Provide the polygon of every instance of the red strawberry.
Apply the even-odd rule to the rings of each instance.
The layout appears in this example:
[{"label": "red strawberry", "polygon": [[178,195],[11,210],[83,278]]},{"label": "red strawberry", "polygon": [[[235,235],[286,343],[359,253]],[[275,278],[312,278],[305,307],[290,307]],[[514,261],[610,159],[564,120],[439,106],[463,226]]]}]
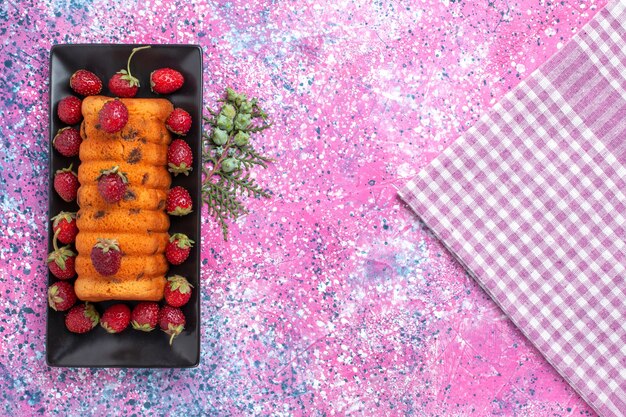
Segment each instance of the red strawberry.
[{"label": "red strawberry", "polygon": [[77,191],[80,185],[76,173],[72,171],[72,164],[67,168],[62,169],[56,171],[53,184],[54,188],[59,195],[64,201],[69,202],[75,200],[77,195]]},{"label": "red strawberry", "polygon": [[191,197],[188,191],[184,188],[180,186],[176,186],[169,191],[166,201],[166,210],[168,214],[177,216],[181,216],[189,214],[192,210],[192,202]]},{"label": "red strawberry", "polygon": [[168,277],[164,292],[164,296],[167,304],[173,307],[180,307],[186,304],[189,300],[191,296],[191,289],[193,286],[183,276],[175,275],[174,276]]},{"label": "red strawberry", "polygon": [[70,86],[76,93],[81,95],[86,96],[96,95],[100,93],[102,89],[102,82],[99,77],[92,72],[84,69],[81,69],[75,72],[74,72],[70,79]]},{"label": "red strawberry", "polygon": [[193,158],[193,154],[191,149],[185,141],[180,139],[176,139],[169,146],[167,155],[168,161],[168,170],[176,176],[181,173],[187,175],[192,170]]},{"label": "red strawberry", "polygon": [[121,259],[122,255],[117,240],[113,239],[108,239],[98,238],[96,243],[92,249],[90,256],[94,267],[98,273],[104,276],[111,276],[117,273],[121,265]]},{"label": "red strawberry", "polygon": [[131,316],[131,309],[126,305],[122,303],[113,305],[106,309],[101,318],[100,325],[109,333],[119,333],[127,328],[130,322]]},{"label": "red strawberry", "polygon": [[117,99],[107,101],[99,112],[99,125],[101,129],[108,133],[115,133],[123,129],[128,121],[128,110],[125,104],[121,101]]},{"label": "red strawberry", "polygon": [[133,84],[127,79],[128,75],[124,69],[112,76],[108,83],[108,87],[112,95],[117,97],[124,98],[130,98],[135,97],[137,93],[139,88],[138,84]]},{"label": "red strawberry", "polygon": [[121,200],[126,193],[128,181],[126,174],[119,171],[119,166],[115,166],[108,170],[102,170],[100,175],[98,178],[98,191],[102,198],[109,204],[115,203]]},{"label": "red strawberry", "polygon": [[131,320],[131,324],[134,329],[146,332],[154,330],[158,324],[159,306],[156,302],[141,302],[135,306],[132,312]]},{"label": "red strawberry", "polygon": [[190,250],[194,243],[194,241],[190,240],[185,234],[175,233],[170,238],[167,244],[165,253],[167,259],[171,264],[175,265],[179,265],[183,263],[189,256]]},{"label": "red strawberry", "polygon": [[163,94],[169,94],[181,88],[184,82],[184,76],[179,72],[170,68],[161,68],[152,72],[150,76],[151,89],[154,93]]},{"label": "red strawberry", "polygon": [[56,311],[65,311],[72,307],[76,303],[77,299],[73,286],[69,283],[65,281],[58,281],[50,286],[48,289],[48,303],[51,308]]},{"label": "red strawberry", "polygon": [[58,278],[64,280],[70,279],[76,274],[75,269],[75,260],[76,254],[71,250],[69,246],[58,247],[57,242],[57,231],[53,238],[53,244],[54,250],[48,255],[47,260],[48,266],[52,274]]},{"label": "red strawberry", "polygon": [[161,309],[159,313],[159,324],[162,330],[166,332],[170,337],[170,345],[172,345],[174,338],[178,336],[184,329],[186,321],[184,315],[180,309],[168,305],[164,305]]},{"label": "red strawberry", "polygon": [[178,135],[185,136],[191,127],[192,121],[190,114],[182,108],[175,108],[168,117],[166,121],[166,128],[173,133]]},{"label": "red strawberry", "polygon": [[140,84],[138,79],[131,74],[130,65],[133,55],[140,50],[150,48],[150,46],[144,46],[142,47],[134,48],[131,53],[127,61],[127,68],[119,71],[109,80],[108,87],[110,91],[114,96],[127,98],[134,97],[137,93]]},{"label": "red strawberry", "polygon": [[73,125],[79,123],[83,118],[81,109],[82,101],[78,98],[74,96],[67,96],[60,100],[57,107],[57,113],[60,120],[65,123],[69,125]]},{"label": "red strawberry", "polygon": [[70,332],[82,334],[87,332],[94,328],[98,323],[100,318],[99,314],[93,305],[87,302],[75,306],[70,309],[65,318],[65,323],[67,328]]},{"label": "red strawberry", "polygon": [[79,154],[79,149],[82,139],[78,130],[74,128],[70,127],[66,127],[59,130],[55,136],[53,140],[53,147],[62,155],[67,157],[71,157],[75,156]]},{"label": "red strawberry", "polygon": [[75,253],[70,250],[69,246],[64,246],[59,251],[61,252],[52,252],[48,257],[48,266],[52,274],[56,277],[62,280],[67,280],[72,278],[76,274],[75,269]]},{"label": "red strawberry", "polygon": [[66,212],[62,211],[52,218],[53,224],[53,230],[54,234],[60,242],[64,244],[68,244],[73,243],[75,239],[78,232],[76,221],[76,213]]}]

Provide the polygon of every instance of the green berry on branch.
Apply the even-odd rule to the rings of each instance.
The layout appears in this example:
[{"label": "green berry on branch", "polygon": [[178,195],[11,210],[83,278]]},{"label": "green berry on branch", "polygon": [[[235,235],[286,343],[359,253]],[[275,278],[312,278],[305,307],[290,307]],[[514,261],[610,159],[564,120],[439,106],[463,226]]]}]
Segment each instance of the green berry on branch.
[{"label": "green berry on branch", "polygon": [[226,173],[229,173],[239,169],[240,165],[240,161],[233,157],[225,159],[222,163],[222,171]]},{"label": "green berry on branch", "polygon": [[247,145],[249,141],[250,137],[249,133],[243,132],[244,131],[240,131],[233,137],[233,142],[236,146],[241,147]]},{"label": "green berry on branch", "polygon": [[220,112],[217,119],[216,124],[220,129],[229,132],[232,130],[233,126],[233,119],[228,117]]},{"label": "green berry on branch", "polygon": [[254,104],[251,102],[247,101],[243,101],[239,107],[239,109],[240,113],[247,114],[251,114],[253,109]]},{"label": "green berry on branch", "polygon": [[235,102],[236,100],[239,96],[233,89],[229,88],[226,89],[227,101],[230,102]]},{"label": "green berry on branch", "polygon": [[240,130],[246,130],[249,125],[251,120],[251,116],[252,115],[248,114],[238,113],[234,121],[235,129]]},{"label": "green berry on branch", "polygon": [[222,115],[228,119],[232,121],[235,117],[237,113],[237,111],[233,105],[229,104],[225,104],[220,112],[220,115]]},{"label": "green berry on branch", "polygon": [[213,131],[212,139],[214,144],[215,144],[219,146],[226,144],[228,140],[229,136],[228,137],[228,132],[219,128],[215,128]]}]

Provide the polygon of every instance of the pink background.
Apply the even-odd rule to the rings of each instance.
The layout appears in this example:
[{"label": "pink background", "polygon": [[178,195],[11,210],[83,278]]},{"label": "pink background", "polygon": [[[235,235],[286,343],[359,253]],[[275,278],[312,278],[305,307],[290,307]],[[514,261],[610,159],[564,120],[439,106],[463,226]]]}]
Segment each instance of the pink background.
[{"label": "pink background", "polygon": [[[606,1],[348,1],[229,1],[192,5],[185,1],[74,1],[0,3],[1,96],[0,203],[3,211],[0,256],[0,415],[201,415],[255,415],[578,416],[595,414],[539,355],[397,197],[396,190],[470,126],[484,110],[559,49]],[[81,42],[160,43],[199,43],[204,49],[205,68],[204,103],[212,107],[226,85],[260,98],[276,125],[256,142],[278,160],[269,170],[257,172],[259,181],[274,192],[273,200],[248,200],[249,214],[231,227],[231,241],[224,243],[214,222],[209,217],[203,227],[202,354],[200,367],[190,370],[58,369],[45,366],[46,266],[48,110],[47,102],[49,50],[52,44]]]}]

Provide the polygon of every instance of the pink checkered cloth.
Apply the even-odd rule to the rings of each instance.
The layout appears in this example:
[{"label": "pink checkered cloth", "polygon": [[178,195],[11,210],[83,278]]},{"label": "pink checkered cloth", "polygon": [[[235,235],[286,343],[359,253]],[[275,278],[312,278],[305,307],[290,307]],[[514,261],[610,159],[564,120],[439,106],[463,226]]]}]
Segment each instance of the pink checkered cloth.
[{"label": "pink checkered cloth", "polygon": [[553,366],[601,416],[626,416],[626,10],[626,0],[610,3],[559,52],[512,91],[461,138],[456,141],[399,192],[401,196]]}]

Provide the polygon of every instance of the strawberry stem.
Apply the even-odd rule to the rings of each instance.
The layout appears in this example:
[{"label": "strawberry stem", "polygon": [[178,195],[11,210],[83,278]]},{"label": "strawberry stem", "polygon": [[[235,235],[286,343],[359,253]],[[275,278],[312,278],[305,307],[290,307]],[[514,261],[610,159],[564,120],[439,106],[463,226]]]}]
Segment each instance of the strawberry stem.
[{"label": "strawberry stem", "polygon": [[134,54],[138,51],[145,49],[151,48],[151,46],[145,46],[141,47],[133,48],[129,57],[127,61],[127,68],[128,76],[131,77],[132,77],[132,75],[130,69],[130,63]]},{"label": "strawberry stem", "polygon": [[55,232],[53,238],[53,246],[56,253],[59,249],[57,244],[57,240],[59,233],[60,235],[61,229],[62,228],[58,228]]}]

